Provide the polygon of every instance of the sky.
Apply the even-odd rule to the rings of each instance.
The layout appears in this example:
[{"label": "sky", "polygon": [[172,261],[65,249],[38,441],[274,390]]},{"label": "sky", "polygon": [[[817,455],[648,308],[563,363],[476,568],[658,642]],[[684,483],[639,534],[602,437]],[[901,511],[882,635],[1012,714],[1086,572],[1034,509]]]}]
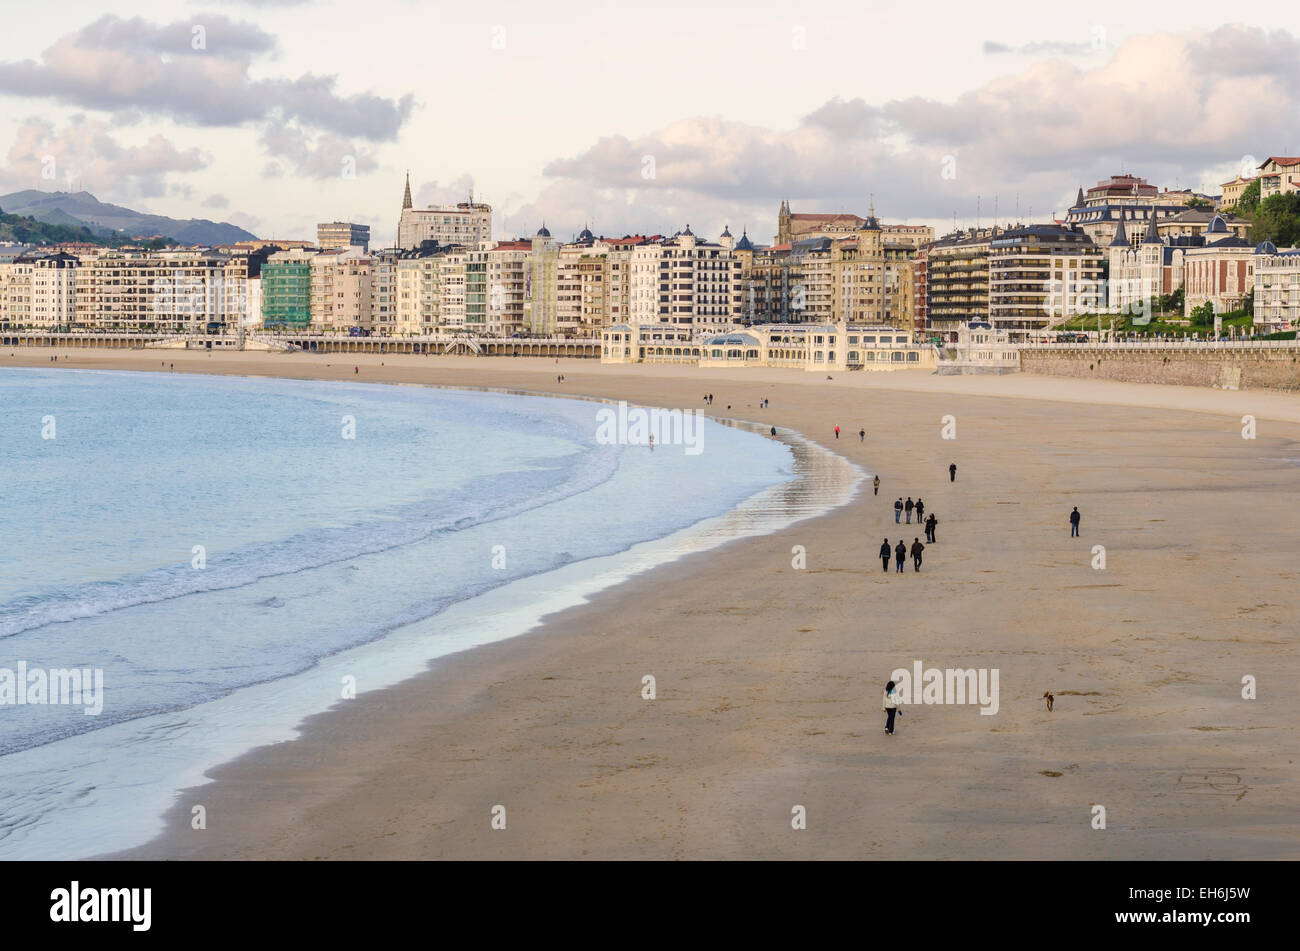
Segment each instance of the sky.
[{"label": "sky", "polygon": [[759,242],[772,242],[782,199],[796,211],[875,213],[886,222],[966,226],[1061,217],[1078,191],[1120,171],[1207,193],[1270,156],[1300,154],[1300,8],[1186,1],[1173,6],[1104,0],[1083,4],[747,0],[597,0],[565,4],[488,0],[456,4],[416,0],[124,0],[116,5],[60,0],[56,17],[40,4],[11,5],[0,38],[0,194],[26,189],[82,191],[144,212],[233,222],[263,237],[314,240],[316,222],[342,220],[371,225],[373,248],[393,242],[406,171],[418,206],[475,198],[493,205],[496,238],[532,235],[543,222],[562,240],[588,226],[598,234],[747,231]]}]

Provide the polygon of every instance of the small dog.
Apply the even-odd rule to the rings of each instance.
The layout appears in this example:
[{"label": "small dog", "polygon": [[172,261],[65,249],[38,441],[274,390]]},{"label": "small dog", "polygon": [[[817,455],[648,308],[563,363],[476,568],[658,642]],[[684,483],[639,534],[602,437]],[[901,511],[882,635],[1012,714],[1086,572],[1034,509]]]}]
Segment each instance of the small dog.
[{"label": "small dog", "polygon": [[1050,692],[1046,692],[1043,696],[1046,702],[1046,707],[1048,712],[1052,712],[1054,703],[1054,695]]}]

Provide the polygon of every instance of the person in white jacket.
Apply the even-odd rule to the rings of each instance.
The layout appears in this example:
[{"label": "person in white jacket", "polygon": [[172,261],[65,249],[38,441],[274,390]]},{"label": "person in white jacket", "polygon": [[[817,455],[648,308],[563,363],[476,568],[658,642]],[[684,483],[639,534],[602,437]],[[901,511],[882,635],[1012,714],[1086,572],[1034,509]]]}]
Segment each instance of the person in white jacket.
[{"label": "person in white jacket", "polygon": [[887,718],[886,722],[885,731],[888,735],[893,735],[895,718],[902,704],[901,697],[894,681],[890,680],[886,685],[883,697],[883,708]]}]

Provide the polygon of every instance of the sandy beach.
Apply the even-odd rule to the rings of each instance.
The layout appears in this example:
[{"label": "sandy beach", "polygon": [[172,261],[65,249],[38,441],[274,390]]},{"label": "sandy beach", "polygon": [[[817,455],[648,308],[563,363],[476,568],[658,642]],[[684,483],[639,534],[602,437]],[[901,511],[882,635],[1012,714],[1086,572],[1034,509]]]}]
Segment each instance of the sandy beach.
[{"label": "sandy beach", "polygon": [[[60,354],[59,367],[230,374],[511,388],[695,409],[713,391],[712,415],[792,428],[881,477],[879,497],[866,485],[850,505],[771,535],[733,543],[642,574],[518,637],[441,659],[416,679],[348,701],[304,724],[299,739],[257,750],[210,773],[214,782],[181,794],[165,834],[127,857],[189,859],[639,859],[1177,859],[1300,858],[1296,809],[1300,591],[1295,530],[1300,526],[1300,397],[1277,392],[1228,392],[1034,376],[940,377],[912,371],[825,375],[787,370],[605,367],[588,361],[94,350]],[[892,669],[925,667],[997,669],[1001,680],[999,713],[983,717],[975,705],[907,706],[895,737],[884,734],[880,692]],[[919,525],[895,526],[893,500],[921,496],[940,522],[920,572],[883,573],[876,553],[882,539],[925,537]],[[47,351],[2,351],[0,365],[52,367]],[[1067,517],[1073,505],[1083,514],[1081,538],[1071,539]],[[192,804],[206,806],[207,829],[190,829]],[[656,677],[657,699],[641,699],[644,675]],[[1257,679],[1257,700],[1242,699],[1243,676]],[[506,806],[507,828],[492,829],[492,808]],[[807,549],[807,568],[792,568],[792,547]],[[792,829],[793,807],[805,807],[807,829]],[[1242,438],[1243,415],[1255,417],[1257,438]],[[951,415],[957,439],[941,439],[942,418]],[[1094,569],[1094,545],[1105,546],[1106,568]],[[1105,806],[1106,828],[1093,829],[1096,805]]]}]

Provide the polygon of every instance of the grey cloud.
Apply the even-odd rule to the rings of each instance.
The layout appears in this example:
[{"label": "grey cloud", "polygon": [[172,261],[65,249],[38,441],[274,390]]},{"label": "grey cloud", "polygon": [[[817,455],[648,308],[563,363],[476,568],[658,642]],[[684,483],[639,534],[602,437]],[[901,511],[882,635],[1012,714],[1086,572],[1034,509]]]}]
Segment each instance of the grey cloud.
[{"label": "grey cloud", "polygon": [[1014,46],[994,41],[984,41],[983,52],[990,55],[1044,55],[1078,56],[1087,55],[1097,51],[1090,42],[1040,41]]},{"label": "grey cloud", "polygon": [[202,207],[217,209],[223,209],[229,207],[229,199],[224,195],[219,193],[208,196],[202,203]]},{"label": "grey cloud", "polygon": [[[785,197],[803,208],[862,211],[871,192],[880,215],[928,219],[973,219],[978,198],[984,220],[989,222],[995,195],[1003,220],[1014,215],[1018,196],[1021,217],[1043,218],[1065,208],[1074,191],[1125,168],[1161,185],[1196,187],[1228,178],[1243,152],[1266,154],[1294,140],[1292,118],[1300,108],[1294,59],[1297,41],[1291,34],[1233,28],[1130,38],[1103,61],[1083,65],[1045,57],[947,101],[916,97],[875,105],[860,99],[833,99],[811,112],[795,127],[780,130],[707,118],[683,119],[642,136],[603,138],[584,151],[552,161],[543,171],[555,184],[530,212],[558,216],[556,222],[577,220],[585,202],[624,228],[677,228],[691,207],[765,211]],[[655,156],[656,176],[648,180],[641,176],[643,155]],[[1268,95],[1242,96],[1243,74]],[[665,213],[647,222],[638,209],[656,205]],[[1232,102],[1231,110],[1206,108],[1215,102]],[[940,175],[947,157],[956,176]]]},{"label": "grey cloud", "polygon": [[[294,79],[252,79],[248,73],[254,60],[274,52],[275,38],[254,25],[214,15],[166,25],[154,25],[138,18],[127,20],[108,15],[58,40],[37,61],[0,62],[0,92],[32,98],[50,98],[80,107],[113,112],[133,111],[166,116],[181,122],[212,126],[233,126],[281,115],[324,131],[382,141],[393,140],[413,109],[413,95],[392,99],[368,93],[344,97],[335,92],[335,77],[307,74]],[[197,24],[206,30],[205,49],[191,48],[192,29]]]},{"label": "grey cloud", "polygon": [[267,152],[291,162],[295,173],[311,178],[322,179],[342,177],[346,169],[357,175],[376,169],[377,163],[370,151],[357,145],[354,141],[327,132],[314,136],[295,123],[270,122],[264,128],[260,140]]}]

